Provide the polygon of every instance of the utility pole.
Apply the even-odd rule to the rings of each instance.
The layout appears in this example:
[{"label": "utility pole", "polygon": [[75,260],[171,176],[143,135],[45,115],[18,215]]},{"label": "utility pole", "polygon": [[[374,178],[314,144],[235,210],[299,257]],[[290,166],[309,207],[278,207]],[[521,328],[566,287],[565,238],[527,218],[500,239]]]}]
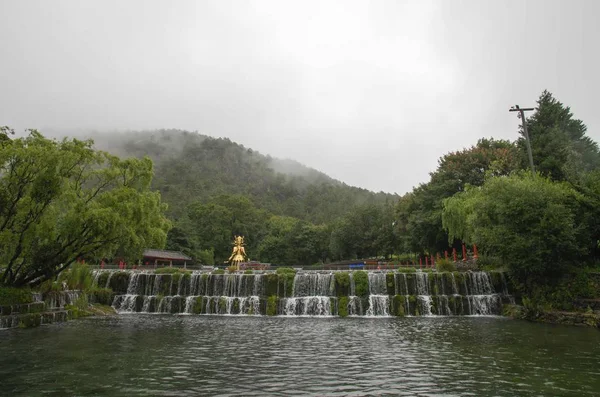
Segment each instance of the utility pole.
[{"label": "utility pole", "polygon": [[535,169],[533,161],[531,145],[529,136],[524,112],[527,111],[533,111],[535,108],[520,108],[518,104],[509,109],[509,112],[519,111],[519,115],[520,119],[521,117],[523,130],[526,142],[526,146],[528,154],[529,161],[531,169],[533,175],[535,175]]}]

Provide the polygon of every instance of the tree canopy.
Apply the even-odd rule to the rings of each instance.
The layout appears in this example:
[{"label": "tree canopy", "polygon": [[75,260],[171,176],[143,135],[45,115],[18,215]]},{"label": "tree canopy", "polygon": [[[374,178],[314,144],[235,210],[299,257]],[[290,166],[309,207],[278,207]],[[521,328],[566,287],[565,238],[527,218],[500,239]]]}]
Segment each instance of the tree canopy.
[{"label": "tree canopy", "polygon": [[91,141],[81,141],[76,139],[59,141],[47,139],[33,129],[27,138],[8,139],[7,130],[3,128],[0,149],[0,283],[18,286],[38,284],[56,275],[79,257],[111,257],[115,255],[138,260],[144,247],[163,247],[171,224],[164,215],[166,207],[161,201],[160,194],[149,189],[153,173],[152,161],[147,158],[122,160],[107,153],[94,150]]}]

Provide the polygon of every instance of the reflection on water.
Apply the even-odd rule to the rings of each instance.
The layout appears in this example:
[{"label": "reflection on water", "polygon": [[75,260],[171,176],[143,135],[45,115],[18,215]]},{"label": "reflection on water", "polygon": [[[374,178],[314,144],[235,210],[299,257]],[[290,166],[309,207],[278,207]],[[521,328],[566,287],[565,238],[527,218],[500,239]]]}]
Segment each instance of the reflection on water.
[{"label": "reflection on water", "polygon": [[17,396],[44,395],[58,396],[79,395],[135,396],[156,395],[217,395],[221,396],[308,395],[354,396],[373,395],[521,396],[532,395],[591,396],[600,393],[600,333],[594,329],[553,326],[493,318],[316,318],[128,315],[110,318],[88,319],[27,330],[0,331],[0,394]]}]

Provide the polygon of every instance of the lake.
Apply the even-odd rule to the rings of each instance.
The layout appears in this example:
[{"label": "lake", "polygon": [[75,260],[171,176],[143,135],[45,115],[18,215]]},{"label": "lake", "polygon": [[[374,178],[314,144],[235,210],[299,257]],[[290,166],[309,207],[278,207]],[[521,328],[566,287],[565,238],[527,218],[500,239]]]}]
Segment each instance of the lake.
[{"label": "lake", "polygon": [[476,396],[588,396],[600,394],[600,332],[595,329],[539,324],[494,317],[323,318],[303,317],[153,315],[133,314],[101,318],[89,318],[31,329],[11,329],[0,332],[0,390],[2,395],[19,396],[43,395],[48,396],[177,396],[262,396],[269,395],[356,396],[371,395]]}]

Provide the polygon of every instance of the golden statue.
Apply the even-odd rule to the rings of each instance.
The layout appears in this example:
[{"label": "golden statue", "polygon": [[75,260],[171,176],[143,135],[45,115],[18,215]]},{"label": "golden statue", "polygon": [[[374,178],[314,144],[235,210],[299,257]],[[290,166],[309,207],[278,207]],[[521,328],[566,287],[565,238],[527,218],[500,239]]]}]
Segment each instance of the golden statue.
[{"label": "golden statue", "polygon": [[246,255],[244,245],[244,236],[235,236],[233,245],[234,245],[232,253],[228,260],[233,266],[236,266],[236,269],[239,270],[239,263],[246,261]]}]

